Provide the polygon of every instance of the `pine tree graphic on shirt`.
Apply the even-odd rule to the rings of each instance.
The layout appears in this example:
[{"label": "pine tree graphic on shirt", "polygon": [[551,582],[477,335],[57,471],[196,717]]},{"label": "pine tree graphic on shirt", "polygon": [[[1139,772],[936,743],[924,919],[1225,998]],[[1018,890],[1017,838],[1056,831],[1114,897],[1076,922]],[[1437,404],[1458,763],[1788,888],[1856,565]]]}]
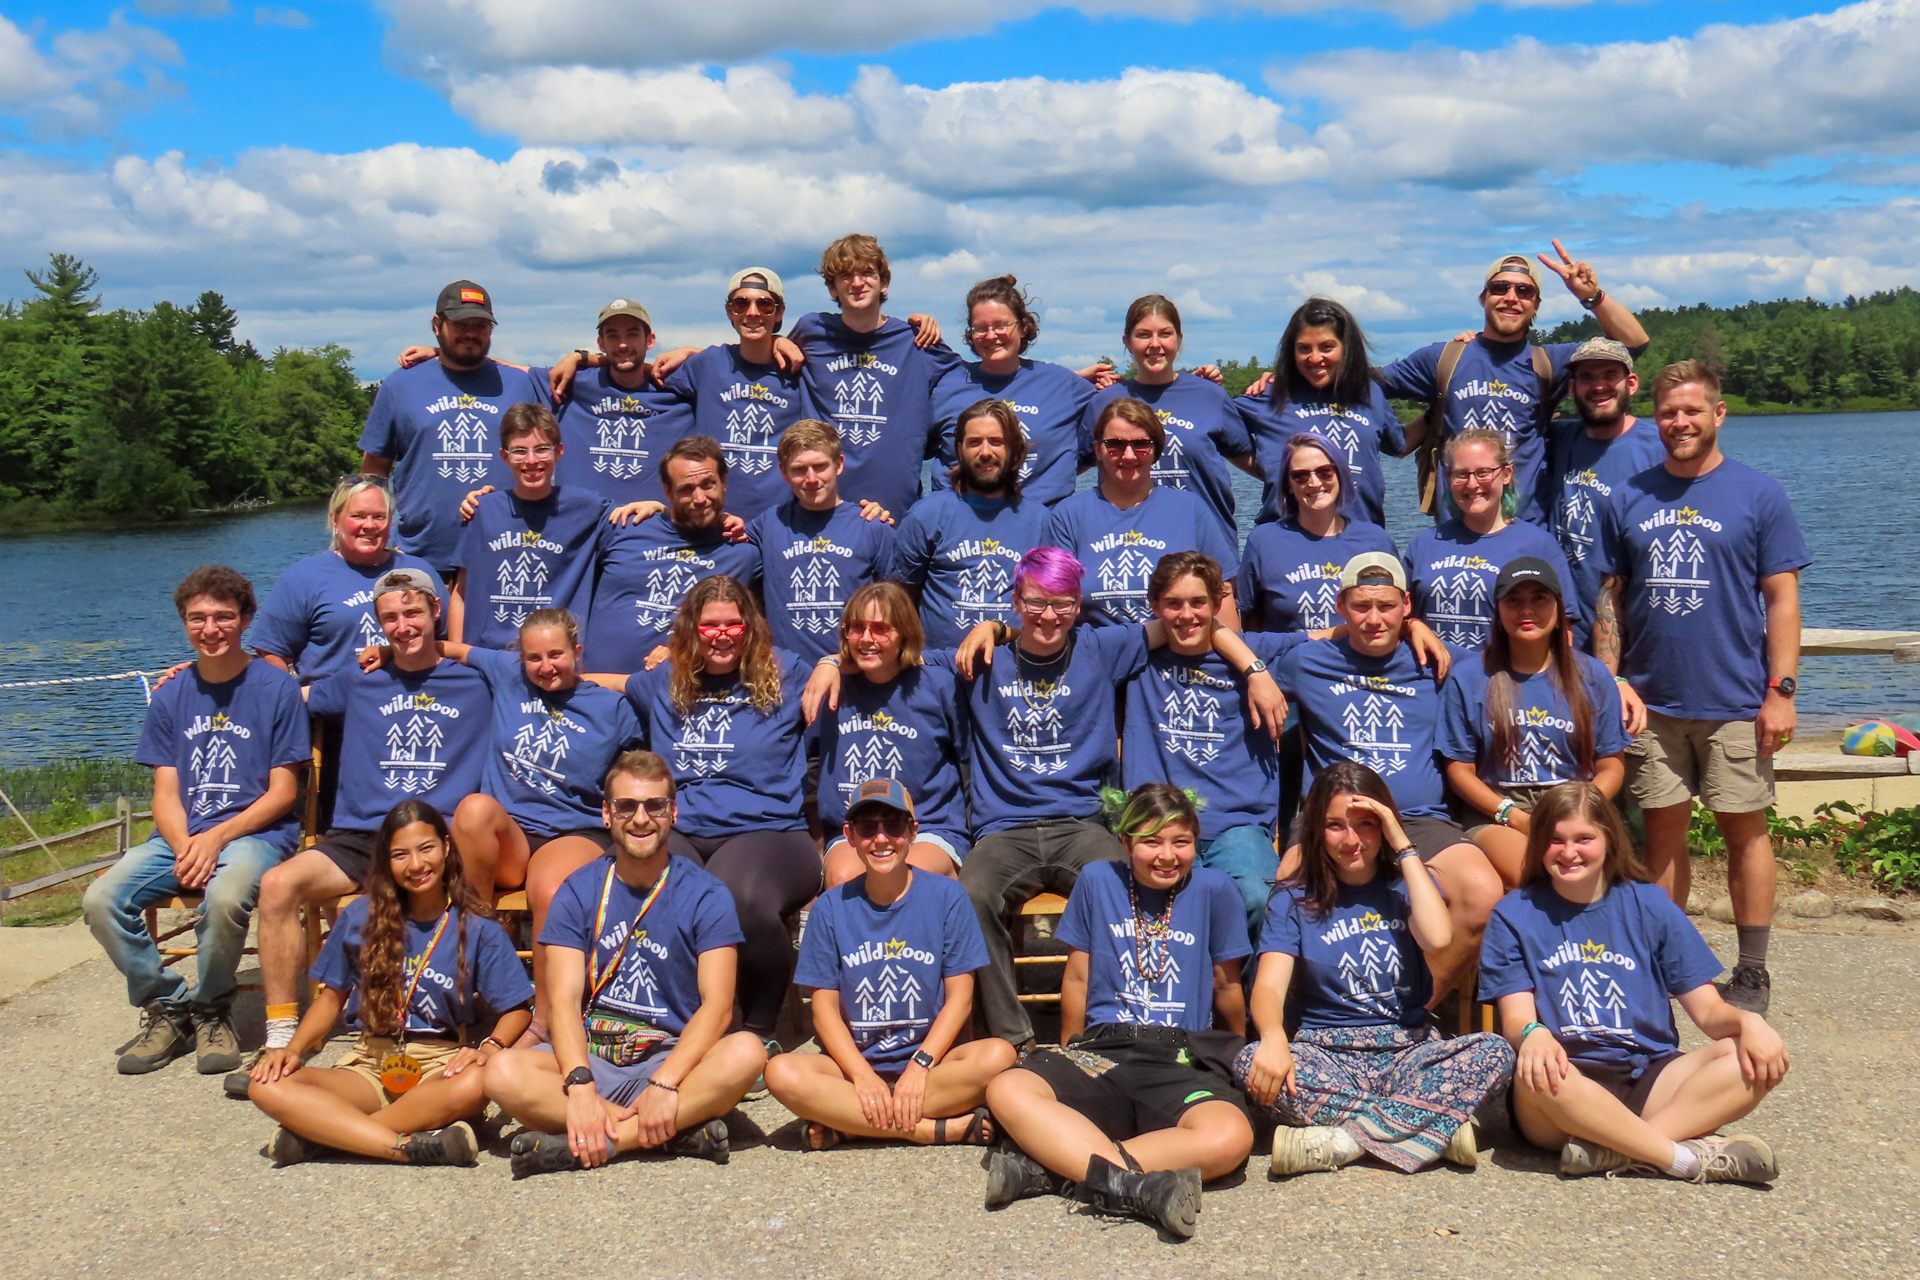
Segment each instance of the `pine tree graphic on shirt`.
[{"label": "pine tree graphic on shirt", "polygon": [[1557,754],[1548,736],[1536,727],[1529,726],[1524,728],[1505,764],[1506,777],[1501,780],[1506,785],[1536,785],[1557,781],[1555,765]]},{"label": "pine tree graphic on shirt", "polygon": [[503,559],[498,568],[496,591],[491,598],[495,603],[494,620],[509,621],[517,626],[536,610],[551,605],[553,599],[544,592],[550,573],[546,558],[531,548],[523,548],[518,555]]},{"label": "pine tree graphic on shirt", "polygon": [[[1354,1003],[1383,1016],[1393,1017],[1393,1006],[1387,998],[1394,995],[1402,971],[1400,951],[1389,932],[1382,928],[1363,929],[1359,934],[1359,948],[1343,948],[1336,966],[1349,998]],[[1378,914],[1369,913],[1370,920],[1378,922]]]},{"label": "pine tree graphic on shirt", "polygon": [[1007,710],[1007,762],[1015,769],[1043,776],[1065,770],[1072,744],[1062,740],[1063,726],[1054,704],[1053,686],[1051,681],[1034,681],[1035,692],[1030,699],[1021,698],[1010,700]]},{"label": "pine tree graphic on shirt", "polygon": [[839,428],[844,443],[852,445],[868,445],[878,441],[887,422],[883,409],[884,391],[880,382],[864,368],[836,382],[834,393],[836,407],[832,416]]},{"label": "pine tree graphic on shirt", "polygon": [[1510,401],[1502,399],[1489,399],[1475,407],[1470,407],[1461,426],[1462,431],[1478,428],[1499,431],[1510,452],[1515,445],[1520,428],[1513,415]]},{"label": "pine tree graphic on shirt", "polygon": [[240,788],[232,777],[238,763],[231,742],[216,733],[203,744],[195,748],[190,757],[190,791],[193,797],[192,812],[199,815],[216,811],[237,796]]},{"label": "pine tree graphic on shirt", "polygon": [[1177,996],[1181,969],[1177,958],[1169,951],[1164,971],[1150,981],[1144,980],[1138,968],[1131,938],[1119,938],[1119,955],[1122,972],[1122,988],[1118,994],[1119,1021],[1127,1023],[1171,1026],[1183,1007]]},{"label": "pine tree graphic on shirt", "polygon": [[431,717],[415,714],[404,720],[390,722],[386,736],[386,758],[380,762],[386,787],[413,794],[433,788],[446,764],[439,759],[439,752],[446,742],[441,725]]},{"label": "pine tree graphic on shirt", "polygon": [[1469,569],[1462,569],[1451,577],[1443,573],[1435,577],[1429,592],[1425,620],[1446,643],[1467,647],[1476,647],[1490,619],[1490,585],[1486,574]]},{"label": "pine tree graphic on shirt", "polygon": [[1117,555],[1102,560],[1096,572],[1097,588],[1090,597],[1111,615],[1126,620],[1144,622],[1150,620],[1151,612],[1146,600],[1146,589],[1155,563],[1139,548],[1128,546]]},{"label": "pine tree graphic on shirt", "polygon": [[1689,615],[1705,604],[1704,592],[1711,588],[1711,581],[1701,576],[1702,564],[1706,556],[1704,545],[1692,529],[1681,526],[1664,538],[1655,540],[1649,549],[1650,573],[1647,582],[1652,606],[1678,616]]},{"label": "pine tree graphic on shirt", "polygon": [[1335,611],[1339,592],[1337,581],[1323,579],[1298,594],[1296,605],[1300,630],[1317,630],[1336,626]]},{"label": "pine tree graphic on shirt", "polygon": [[812,634],[828,634],[837,629],[844,606],[841,596],[841,581],[838,567],[826,556],[807,556],[796,563],[790,577],[791,598],[789,616],[796,626]]},{"label": "pine tree graphic on shirt", "polygon": [[912,969],[886,962],[878,975],[865,974],[853,991],[853,1015],[849,1024],[859,1047],[885,1049],[917,1041],[929,1020],[924,1013],[925,991]]},{"label": "pine tree graphic on shirt", "polygon": [[959,622],[970,625],[999,618],[1006,610],[1005,602],[1011,585],[1011,574],[1004,562],[993,556],[982,556],[960,573],[957,581],[959,598],[956,611]]},{"label": "pine tree graphic on shirt", "polygon": [[1341,406],[1332,406],[1333,414],[1316,431],[1345,454],[1345,461],[1350,470],[1360,450],[1358,433],[1352,422],[1345,417]]},{"label": "pine tree graphic on shirt", "polygon": [[843,756],[842,769],[843,779],[837,786],[848,800],[863,782],[876,778],[897,778],[903,775],[903,758],[898,746],[886,734],[874,733],[863,737],[849,736]]},{"label": "pine tree graphic on shirt", "polygon": [[1404,714],[1395,700],[1370,692],[1364,698],[1348,700],[1341,713],[1342,725],[1349,748],[1353,751],[1355,760],[1385,777],[1399,772],[1407,766],[1410,744],[1401,740],[1401,732],[1404,727]]},{"label": "pine tree graphic on shirt", "polygon": [[698,580],[698,576],[689,565],[674,561],[660,563],[648,572],[643,585],[645,595],[636,600],[637,621],[641,627],[650,629],[664,626],[678,610],[680,603]]},{"label": "pine tree graphic on shirt", "polygon": [[[1571,974],[1563,978],[1556,993],[1558,1010],[1564,1022],[1557,1030],[1559,1034],[1592,1041],[1605,1040],[1633,1041],[1633,1033],[1624,1020],[1627,1000],[1621,987],[1610,971],[1598,963],[1588,962],[1580,965],[1577,977]],[[1589,942],[1585,950],[1592,951],[1595,945]]]},{"label": "pine tree graphic on shirt", "polygon": [[[1153,465],[1151,473],[1158,484],[1174,488],[1187,489],[1190,474],[1180,436],[1172,426],[1168,425],[1166,431],[1165,444],[1161,457]],[[1164,424],[1167,415],[1161,415]]]},{"label": "pine tree graphic on shirt", "polygon": [[369,646],[384,646],[387,642],[385,635],[371,609],[363,609],[360,614],[358,628],[358,646],[362,648]]},{"label": "pine tree graphic on shirt", "polygon": [[590,448],[594,472],[624,481],[642,475],[647,469],[649,454],[645,447],[645,417],[621,417],[599,419],[596,445]]},{"label": "pine tree graphic on shirt", "polygon": [[1569,485],[1562,507],[1561,529],[1564,535],[1561,539],[1562,547],[1571,565],[1583,564],[1594,541],[1593,532],[1596,516],[1592,491],[1582,486]]},{"label": "pine tree graphic on shirt", "polygon": [[524,723],[516,731],[513,748],[508,762],[510,772],[517,781],[550,795],[559,792],[560,781],[551,775],[559,772],[570,749],[570,740],[557,716],[541,716],[539,723]]},{"label": "pine tree graphic on shirt", "polygon": [[669,1013],[659,998],[659,983],[646,952],[637,945],[630,945],[622,961],[621,972],[611,983],[605,997],[606,1001],[645,1016],[659,1017]]},{"label": "pine tree graphic on shirt", "polygon": [[1224,714],[1218,696],[1200,688],[1189,686],[1170,690],[1161,704],[1161,720],[1157,727],[1168,750],[1204,766],[1220,756],[1225,737],[1217,727]]},{"label": "pine tree graphic on shirt", "polygon": [[450,418],[442,419],[435,427],[439,448],[432,456],[440,476],[470,483],[480,481],[486,477],[490,459],[488,426],[479,416],[462,410]]},{"label": "pine tree graphic on shirt", "polygon": [[767,474],[774,470],[777,451],[775,425],[771,410],[757,401],[748,398],[729,409],[723,451],[730,469],[749,475]]},{"label": "pine tree graphic on shirt", "polygon": [[724,771],[735,748],[727,739],[730,733],[735,706],[729,703],[710,702],[702,704],[697,713],[684,721],[679,738],[673,744],[675,767],[681,770],[705,776],[715,775]]}]

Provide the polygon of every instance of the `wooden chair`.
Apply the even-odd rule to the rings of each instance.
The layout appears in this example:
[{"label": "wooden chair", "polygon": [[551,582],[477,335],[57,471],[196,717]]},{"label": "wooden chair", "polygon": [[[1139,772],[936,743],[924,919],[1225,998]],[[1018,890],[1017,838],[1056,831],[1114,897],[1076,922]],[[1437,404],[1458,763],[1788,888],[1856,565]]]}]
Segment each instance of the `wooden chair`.
[{"label": "wooden chair", "polygon": [[[1019,909],[1017,919],[1011,922],[1013,936],[1016,989],[1022,972],[1035,972],[1037,966],[1058,967],[1063,974],[1067,960],[1066,954],[1021,954],[1026,919],[1035,917],[1050,918],[1056,921],[1065,910],[1067,899],[1058,894],[1043,891],[1028,899]],[[1017,998],[1024,1004],[1058,1006],[1061,998],[1057,990],[1052,992],[1020,993]]]}]

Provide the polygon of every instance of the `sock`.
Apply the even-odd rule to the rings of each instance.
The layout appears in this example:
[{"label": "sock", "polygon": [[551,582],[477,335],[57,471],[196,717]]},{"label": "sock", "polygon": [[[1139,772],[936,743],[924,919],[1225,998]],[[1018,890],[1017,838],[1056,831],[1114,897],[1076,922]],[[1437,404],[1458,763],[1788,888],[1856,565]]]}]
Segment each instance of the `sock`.
[{"label": "sock", "polygon": [[1765,970],[1770,936],[1770,925],[1736,925],[1738,944],[1738,965]]},{"label": "sock", "polygon": [[266,1024],[265,1048],[270,1049],[286,1048],[290,1045],[298,1025],[298,1017],[268,1017]]},{"label": "sock", "polygon": [[1696,1152],[1676,1142],[1673,1146],[1673,1156],[1665,1170],[1667,1176],[1678,1179],[1691,1179],[1699,1170],[1701,1164]]}]

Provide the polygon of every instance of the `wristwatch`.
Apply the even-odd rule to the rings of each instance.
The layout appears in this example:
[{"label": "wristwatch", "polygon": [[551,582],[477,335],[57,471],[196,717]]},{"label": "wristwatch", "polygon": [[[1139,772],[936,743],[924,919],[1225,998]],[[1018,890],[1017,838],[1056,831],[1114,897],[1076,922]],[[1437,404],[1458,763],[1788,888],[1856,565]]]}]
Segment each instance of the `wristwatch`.
[{"label": "wristwatch", "polygon": [[1269,668],[1263,661],[1256,658],[1242,672],[1243,677],[1267,672]]},{"label": "wristwatch", "polygon": [[581,368],[591,367],[592,357],[592,353],[583,348],[577,349],[574,353],[578,358],[579,364]]},{"label": "wristwatch", "polygon": [[1781,696],[1791,699],[1797,691],[1797,681],[1792,676],[1783,676],[1771,679],[1768,683],[1768,688],[1779,692]]},{"label": "wristwatch", "polygon": [[935,1061],[931,1055],[923,1049],[919,1049],[912,1054],[910,1059],[911,1063],[930,1071],[935,1066]]},{"label": "wristwatch", "polygon": [[594,1083],[594,1074],[589,1066],[580,1066],[567,1073],[563,1080],[563,1093],[568,1093],[572,1087],[581,1084]]},{"label": "wristwatch", "polygon": [[1607,295],[1604,290],[1599,290],[1588,299],[1580,300],[1580,304],[1584,309],[1595,313],[1605,300]]}]

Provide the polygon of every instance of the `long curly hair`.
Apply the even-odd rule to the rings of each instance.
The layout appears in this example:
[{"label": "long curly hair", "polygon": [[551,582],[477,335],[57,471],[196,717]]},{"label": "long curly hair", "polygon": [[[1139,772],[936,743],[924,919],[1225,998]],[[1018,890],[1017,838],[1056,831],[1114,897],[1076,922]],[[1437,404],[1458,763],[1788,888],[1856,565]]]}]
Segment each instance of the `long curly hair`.
[{"label": "long curly hair", "polygon": [[669,693],[677,713],[687,716],[702,696],[700,678],[703,673],[697,627],[704,607],[712,603],[731,603],[737,607],[747,628],[737,675],[757,712],[765,715],[779,706],[783,699],[781,666],[774,654],[769,626],[746,586],[729,575],[713,575],[697,582],[683,600],[673,622],[669,640],[671,670]]},{"label": "long curly hair", "polygon": [[453,1012],[460,1025],[470,1025],[475,1018],[469,993],[468,917],[494,918],[493,912],[465,877],[460,857],[445,818],[433,805],[411,798],[392,807],[378,830],[362,890],[368,905],[359,954],[360,1018],[367,1033],[378,1036],[398,1036],[403,1028],[402,1002],[406,988],[404,943],[405,895],[394,879],[389,851],[395,835],[409,824],[426,823],[448,849],[441,883],[456,918],[449,922],[458,942]]}]

